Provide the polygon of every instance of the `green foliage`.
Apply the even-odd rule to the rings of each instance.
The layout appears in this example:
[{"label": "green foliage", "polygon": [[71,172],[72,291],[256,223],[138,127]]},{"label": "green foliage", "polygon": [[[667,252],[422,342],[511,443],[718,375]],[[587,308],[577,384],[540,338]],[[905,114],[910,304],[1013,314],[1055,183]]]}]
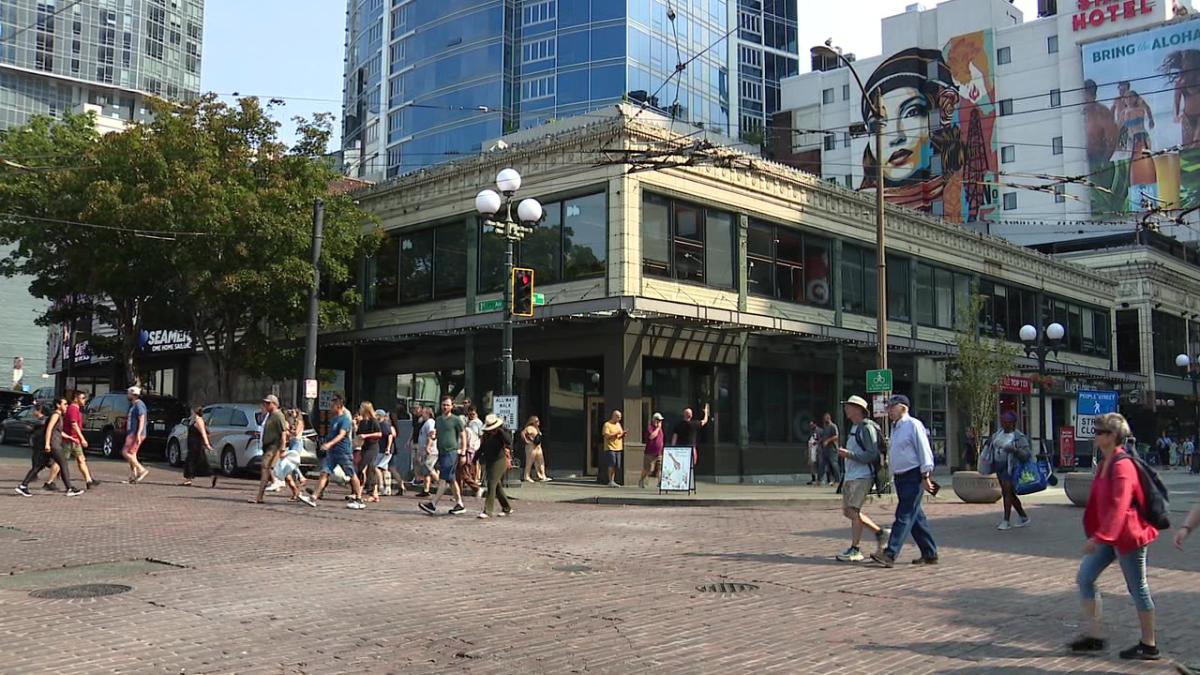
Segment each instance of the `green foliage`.
[{"label": "green foliage", "polygon": [[[304,321],[312,275],[310,256],[313,201],[324,198],[326,207],[321,273],[324,287],[350,287],[357,259],[377,247],[379,236],[364,226],[371,220],[348,196],[330,193],[329,186],[339,176],[323,157],[332,129],[329,115],[295,119],[299,141],[290,149],[280,142],[272,108],[250,97],[228,106],[210,95],[187,107],[153,102],[154,121],[98,138],[87,117],[68,116],[61,122],[40,119],[0,137],[0,155],[37,170],[0,165],[0,215],[0,244],[18,244],[0,265],[0,272],[33,274],[32,293],[54,301],[71,293],[86,293],[91,300],[78,308],[80,316],[90,312],[119,330],[119,353],[133,382],[139,380],[137,334],[144,327],[185,327],[191,330],[216,371],[221,392],[229,392],[233,372],[280,377],[296,357],[277,345],[294,337]],[[359,298],[351,292],[322,300],[322,325],[348,325]],[[90,226],[55,224],[49,220],[81,222]],[[63,320],[60,309],[46,321]]]},{"label": "green foliage", "polygon": [[977,287],[972,287],[970,303],[959,314],[957,323],[955,341],[959,353],[948,370],[950,381],[950,392],[955,404],[966,414],[970,425],[975,428],[980,439],[986,435],[990,426],[997,418],[1000,391],[999,384],[1002,377],[1015,371],[1018,349],[1009,343],[981,336],[977,327],[978,318],[984,304],[984,297],[978,293]]}]

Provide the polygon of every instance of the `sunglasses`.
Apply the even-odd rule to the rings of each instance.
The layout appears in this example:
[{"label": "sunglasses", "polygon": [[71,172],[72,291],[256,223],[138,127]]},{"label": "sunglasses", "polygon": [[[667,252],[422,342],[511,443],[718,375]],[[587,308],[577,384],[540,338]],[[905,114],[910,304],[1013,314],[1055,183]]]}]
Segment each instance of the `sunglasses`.
[{"label": "sunglasses", "polygon": [[1098,435],[1105,434],[1105,435],[1115,433],[1111,430],[1107,429],[1096,429],[1094,434]]}]

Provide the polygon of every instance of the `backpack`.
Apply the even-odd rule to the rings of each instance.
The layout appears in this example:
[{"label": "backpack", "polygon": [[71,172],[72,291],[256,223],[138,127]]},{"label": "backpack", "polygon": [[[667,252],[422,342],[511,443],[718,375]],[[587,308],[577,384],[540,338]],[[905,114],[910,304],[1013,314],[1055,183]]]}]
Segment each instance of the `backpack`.
[{"label": "backpack", "polygon": [[877,452],[874,457],[868,464],[871,469],[873,480],[872,491],[881,494],[886,491],[887,483],[882,477],[885,459],[888,451],[889,441],[882,435],[882,430],[876,422],[868,418],[858,425],[854,433],[857,441],[861,448],[867,448],[871,446],[864,441],[864,437],[860,435],[864,427],[868,425],[875,430]]},{"label": "backpack", "polygon": [[1169,492],[1156,471],[1148,465],[1140,458],[1130,454],[1123,452],[1116,455],[1114,462],[1126,458],[1133,462],[1138,474],[1139,482],[1145,496],[1145,504],[1134,504],[1141,516],[1151,525],[1160,530],[1166,530],[1170,528],[1169,511]]}]

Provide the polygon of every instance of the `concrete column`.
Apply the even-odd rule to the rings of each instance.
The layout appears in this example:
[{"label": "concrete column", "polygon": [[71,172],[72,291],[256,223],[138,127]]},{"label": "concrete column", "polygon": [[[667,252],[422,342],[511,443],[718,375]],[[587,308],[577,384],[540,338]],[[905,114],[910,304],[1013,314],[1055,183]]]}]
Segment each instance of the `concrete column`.
[{"label": "concrete column", "polygon": [[[468,315],[476,313],[476,298],[478,291],[478,266],[480,242],[478,221],[475,215],[464,216],[464,228],[466,247],[466,282],[465,311]],[[470,372],[470,365],[467,370]]]},{"label": "concrete column", "polygon": [[747,252],[748,220],[747,214],[738,214],[736,224],[735,260],[737,273],[736,280],[738,295],[738,308],[739,312],[745,312],[747,308],[748,278]]},{"label": "concrete column", "polygon": [[834,320],[834,325],[840,328],[843,324],[843,314],[842,309],[843,303],[842,264],[841,266],[843,248],[841,239],[834,238],[831,257],[833,288],[833,299],[835,315]]},{"label": "concrete column", "polygon": [[744,482],[746,478],[744,455],[748,448],[749,442],[748,417],[749,363],[748,347],[749,343],[749,331],[740,333],[738,348],[738,369],[736,390],[737,428],[737,440],[739,481]]},{"label": "concrete column", "polygon": [[[628,321],[606,343],[604,355],[603,393],[605,401],[606,417],[614,410],[621,410],[623,414],[623,425],[628,433],[624,446],[624,476],[617,479],[627,485],[635,483],[640,474],[644,448],[642,432],[646,422],[642,415],[642,341],[640,335],[642,324],[637,321]],[[607,482],[607,467],[602,456],[598,482]]]},{"label": "concrete column", "polygon": [[608,259],[606,281],[606,294],[611,296],[634,295],[641,291],[641,192],[638,180],[622,173],[608,181],[607,189],[608,213],[607,223]]},{"label": "concrete column", "polygon": [[918,298],[916,278],[917,264],[915,259],[909,258],[907,263],[908,267],[908,272],[909,286],[908,290],[910,323],[910,334],[913,340],[919,339],[919,327],[916,319],[917,311],[917,302]]}]

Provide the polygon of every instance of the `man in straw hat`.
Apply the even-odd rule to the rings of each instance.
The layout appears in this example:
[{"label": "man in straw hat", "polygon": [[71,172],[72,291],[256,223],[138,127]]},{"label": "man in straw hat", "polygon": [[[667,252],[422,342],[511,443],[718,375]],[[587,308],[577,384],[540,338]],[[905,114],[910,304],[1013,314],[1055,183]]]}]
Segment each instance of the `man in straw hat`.
[{"label": "man in straw hat", "polygon": [[843,404],[845,414],[852,424],[845,447],[838,448],[837,455],[845,460],[844,482],[842,487],[843,513],[851,522],[851,545],[836,558],[845,562],[858,562],[865,558],[859,549],[864,527],[874,533],[877,543],[876,552],[881,552],[890,533],[861,512],[874,480],[874,464],[879,461],[881,432],[879,425],[869,418],[868,403],[862,397],[855,395],[849,397]]}]

